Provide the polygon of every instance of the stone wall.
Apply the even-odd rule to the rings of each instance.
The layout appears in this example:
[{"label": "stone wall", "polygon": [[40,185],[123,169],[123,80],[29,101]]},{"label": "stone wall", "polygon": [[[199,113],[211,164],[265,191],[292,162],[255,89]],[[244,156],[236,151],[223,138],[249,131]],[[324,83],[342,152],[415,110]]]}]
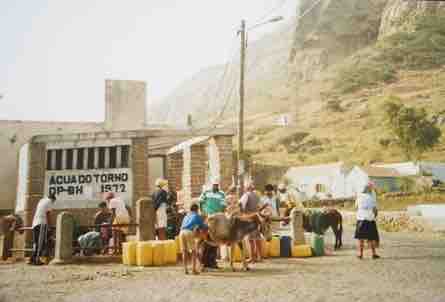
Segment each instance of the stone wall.
[{"label": "stone wall", "polygon": [[227,191],[232,184],[234,172],[233,146],[233,140],[232,136],[218,136],[214,138],[219,153],[220,167],[220,185],[222,190]]},{"label": "stone wall", "polygon": [[132,160],[133,182],[133,189],[132,208],[134,212],[135,210],[136,201],[142,198],[149,197],[150,193],[149,173],[148,160],[148,138],[133,138],[132,141]]},{"label": "stone wall", "polygon": [[176,192],[182,189],[182,176],[184,167],[183,154],[182,152],[177,152],[179,153],[175,153],[168,155],[167,160],[167,180],[168,178],[170,188],[176,191]]}]

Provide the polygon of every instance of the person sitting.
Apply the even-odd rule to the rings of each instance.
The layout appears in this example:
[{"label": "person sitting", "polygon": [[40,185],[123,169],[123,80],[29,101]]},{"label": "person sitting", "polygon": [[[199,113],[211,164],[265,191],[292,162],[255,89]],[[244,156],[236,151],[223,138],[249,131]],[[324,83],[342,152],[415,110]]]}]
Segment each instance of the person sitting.
[{"label": "person sitting", "polygon": [[198,246],[197,239],[200,237],[205,237],[208,228],[204,223],[203,219],[198,213],[199,208],[197,204],[193,204],[190,209],[190,211],[184,218],[182,222],[181,229],[179,236],[182,251],[183,259],[184,270],[185,274],[188,274],[187,260],[191,255],[192,265],[192,271],[194,275],[199,273],[196,267],[197,257],[197,252]]}]

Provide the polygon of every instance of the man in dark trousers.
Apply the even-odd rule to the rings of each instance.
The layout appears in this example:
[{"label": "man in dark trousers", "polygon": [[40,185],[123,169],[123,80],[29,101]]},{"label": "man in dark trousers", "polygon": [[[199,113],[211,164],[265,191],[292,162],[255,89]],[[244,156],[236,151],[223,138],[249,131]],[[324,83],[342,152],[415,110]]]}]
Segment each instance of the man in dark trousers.
[{"label": "man in dark trousers", "polygon": [[53,204],[56,200],[55,194],[49,194],[49,196],[43,198],[39,201],[37,206],[35,212],[32,224],[32,238],[33,242],[32,251],[32,255],[29,264],[40,265],[44,264],[40,261],[40,256],[49,257],[48,236],[48,229],[51,224],[50,214],[52,209]]}]

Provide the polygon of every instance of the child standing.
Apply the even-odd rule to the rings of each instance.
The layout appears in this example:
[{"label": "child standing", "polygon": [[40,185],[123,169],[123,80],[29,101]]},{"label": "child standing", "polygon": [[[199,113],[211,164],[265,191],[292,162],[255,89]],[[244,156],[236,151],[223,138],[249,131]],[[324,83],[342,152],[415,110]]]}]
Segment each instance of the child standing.
[{"label": "child standing", "polygon": [[207,227],[204,223],[203,219],[198,213],[199,208],[197,204],[193,204],[190,209],[190,211],[184,218],[181,226],[181,230],[179,235],[182,251],[183,258],[183,262],[185,274],[188,274],[187,260],[191,255],[192,261],[192,271],[194,275],[199,273],[196,268],[197,250],[197,244],[196,239],[202,236],[204,236],[207,231]]}]

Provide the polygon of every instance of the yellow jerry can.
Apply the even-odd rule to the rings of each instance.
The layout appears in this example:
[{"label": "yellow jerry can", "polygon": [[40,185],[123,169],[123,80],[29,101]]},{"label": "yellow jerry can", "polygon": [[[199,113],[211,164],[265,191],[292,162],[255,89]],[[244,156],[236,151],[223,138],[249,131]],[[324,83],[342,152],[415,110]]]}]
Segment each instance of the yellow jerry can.
[{"label": "yellow jerry can", "polygon": [[136,254],[137,242],[131,241],[133,242],[126,242],[122,244],[122,248],[123,248],[122,254],[123,264],[128,265],[136,265]]},{"label": "yellow jerry can", "polygon": [[292,257],[311,257],[312,255],[312,249],[310,245],[293,245],[292,248]]},{"label": "yellow jerry can", "polygon": [[262,249],[262,258],[268,258],[269,256],[270,242],[265,241],[267,240],[263,240],[261,241]]},{"label": "yellow jerry can", "polygon": [[153,250],[152,243],[150,242],[138,242],[136,252],[136,262],[138,266],[152,266],[153,264]]},{"label": "yellow jerry can", "polygon": [[161,241],[151,241],[153,249],[153,265],[156,266],[160,266],[165,265],[166,261],[165,256],[165,243],[164,243]]},{"label": "yellow jerry can", "polygon": [[180,240],[178,235],[177,237],[176,235],[175,240],[176,250],[177,254],[181,254],[182,252]]},{"label": "yellow jerry can", "polygon": [[165,255],[165,262],[168,264],[176,264],[177,262],[177,255],[176,244],[174,240],[167,240],[166,242],[165,240],[165,245],[164,249]]},{"label": "yellow jerry can", "polygon": [[280,255],[280,238],[274,236],[270,242],[269,243],[269,256],[272,257],[279,257]]},{"label": "yellow jerry can", "polygon": [[236,262],[240,262],[242,261],[241,250],[238,245],[239,244],[235,244],[234,247],[235,248],[230,250],[233,250],[233,255],[230,255],[233,257],[233,261]]}]

